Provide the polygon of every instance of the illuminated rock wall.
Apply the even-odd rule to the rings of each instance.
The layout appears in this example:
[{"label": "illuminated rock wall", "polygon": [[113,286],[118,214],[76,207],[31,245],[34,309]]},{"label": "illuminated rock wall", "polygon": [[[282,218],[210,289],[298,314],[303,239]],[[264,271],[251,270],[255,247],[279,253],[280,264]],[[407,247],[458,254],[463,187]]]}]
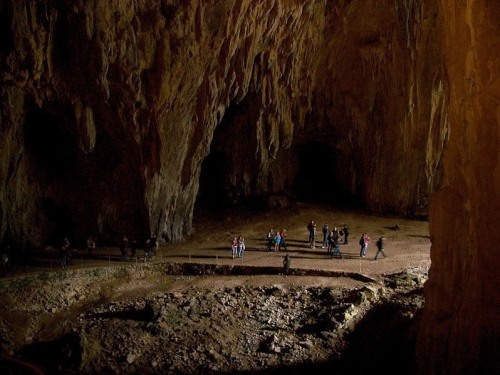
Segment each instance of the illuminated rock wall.
[{"label": "illuminated rock wall", "polygon": [[441,187],[432,197],[429,217],[432,246],[431,252],[432,266],[425,290],[426,306],[419,344],[419,362],[422,374],[491,374],[500,372],[500,301],[498,271],[500,267],[496,237],[500,230],[500,126],[500,22],[500,3],[485,0],[456,2],[449,0],[441,0],[441,11],[444,16],[444,49],[446,75],[450,83],[448,110],[449,136],[442,162],[444,171]]},{"label": "illuminated rock wall", "polygon": [[227,159],[224,183],[232,202],[253,196],[292,195],[302,162],[297,155],[302,146],[320,144],[331,154],[331,165],[312,160],[327,174],[335,176],[334,185],[347,196],[373,210],[405,215],[426,214],[428,196],[439,179],[438,166],[448,127],[444,107],[447,89],[441,70],[440,39],[434,36],[441,28],[436,6],[420,1],[249,1],[82,1],[65,2],[47,1],[4,1],[0,7],[2,45],[1,52],[1,138],[0,235],[19,244],[39,246],[68,234],[77,241],[92,232],[104,240],[115,241],[125,234],[138,239],[154,231],[174,242],[190,231],[203,160],[213,151]]},{"label": "illuminated rock wall", "polygon": [[426,310],[418,348],[422,373],[495,373],[493,353],[498,353],[498,260],[495,235],[499,232],[499,65],[499,2],[480,0],[430,2],[426,0],[382,1],[257,0],[183,1],[7,1],[0,3],[0,237],[22,247],[54,243],[66,234],[79,241],[91,232],[108,241],[117,241],[124,233],[137,239],[156,231],[172,242],[190,232],[203,161],[208,155],[221,155],[225,165],[223,187],[232,201],[254,196],[294,195],[294,185],[301,170],[300,150],[309,145],[329,150],[333,164],[313,160],[325,174],[335,175],[335,186],[371,210],[401,214],[425,214],[430,193],[439,186],[431,204],[432,270],[426,289]]}]

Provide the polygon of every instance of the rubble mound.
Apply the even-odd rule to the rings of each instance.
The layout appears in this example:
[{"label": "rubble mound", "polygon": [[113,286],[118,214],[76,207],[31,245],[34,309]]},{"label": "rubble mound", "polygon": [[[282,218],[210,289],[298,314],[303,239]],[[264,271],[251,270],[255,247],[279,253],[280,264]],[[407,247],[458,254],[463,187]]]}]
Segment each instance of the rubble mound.
[{"label": "rubble mound", "polygon": [[75,270],[72,275],[59,273],[27,276],[4,282],[1,292],[6,308],[1,319],[2,353],[7,356],[2,363],[5,368],[12,368],[14,360],[50,374],[63,373],[85,374],[222,373],[297,373],[334,370],[338,373],[351,373],[375,368],[386,373],[415,373],[414,347],[419,313],[424,306],[423,284],[427,277],[425,269],[410,269],[397,274],[383,275],[379,281],[366,282],[354,287],[310,286],[303,280],[306,276],[282,276],[282,282],[266,284],[267,275],[252,275],[253,282],[234,282],[241,276],[227,275],[165,275],[163,268],[143,266],[132,273],[121,267],[89,270]]}]

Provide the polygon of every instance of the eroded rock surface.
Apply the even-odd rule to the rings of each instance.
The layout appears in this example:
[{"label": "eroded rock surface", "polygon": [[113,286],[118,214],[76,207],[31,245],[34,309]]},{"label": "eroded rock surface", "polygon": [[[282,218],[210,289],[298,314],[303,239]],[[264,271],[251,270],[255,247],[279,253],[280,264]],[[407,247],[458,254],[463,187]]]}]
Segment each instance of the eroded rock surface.
[{"label": "eroded rock surface", "polygon": [[[223,0],[212,4],[195,1],[78,1],[67,3],[48,1],[35,2],[5,1],[0,7],[2,23],[1,75],[1,147],[0,234],[21,245],[38,245],[55,241],[66,234],[79,241],[92,232],[105,241],[117,241],[124,233],[140,239],[154,231],[174,242],[191,230],[193,210],[201,185],[199,200],[237,202],[246,198],[276,195],[318,197],[342,203],[357,201],[376,211],[425,215],[429,194],[438,179],[436,172],[447,131],[444,109],[447,87],[441,72],[440,39],[432,37],[441,27],[435,4],[421,0],[401,2],[248,1]],[[327,178],[317,177],[327,168]]]},{"label": "eroded rock surface", "polygon": [[456,374],[480,374],[498,373],[500,369],[498,357],[500,345],[500,300],[498,274],[500,263],[495,243],[491,241],[492,234],[500,232],[500,221],[498,217],[500,210],[500,153],[498,145],[500,141],[500,78],[500,25],[498,21],[500,14],[500,2],[468,1],[459,4],[445,0],[441,2],[441,11],[447,15],[444,31],[444,43],[445,63],[451,85],[448,116],[450,136],[443,158],[443,185],[432,199],[429,222],[432,243],[431,256],[432,264],[429,281],[426,287],[426,305],[419,358],[423,374],[451,373]]}]

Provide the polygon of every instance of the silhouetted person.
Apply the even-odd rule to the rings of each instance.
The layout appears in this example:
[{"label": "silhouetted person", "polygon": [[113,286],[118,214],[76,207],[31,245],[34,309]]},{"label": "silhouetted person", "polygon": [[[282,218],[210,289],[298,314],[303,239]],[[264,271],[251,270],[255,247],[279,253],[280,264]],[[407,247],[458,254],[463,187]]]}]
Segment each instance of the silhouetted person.
[{"label": "silhouetted person", "polygon": [[343,258],[343,256],[340,250],[340,236],[337,234],[339,233],[332,232],[331,239],[332,243],[331,246],[331,250],[330,252],[333,259],[333,256],[338,256],[341,258]]},{"label": "silhouetted person", "polygon": [[87,240],[87,246],[88,256],[91,257],[93,256],[93,252],[96,248],[96,243],[94,238],[92,237],[94,236],[89,236],[89,238]]},{"label": "silhouetted person", "polygon": [[127,237],[125,236],[123,236],[123,237],[120,244],[121,260],[126,260],[127,258],[127,251],[129,247],[129,241]]},{"label": "silhouetted person", "polygon": [[323,237],[323,241],[322,248],[328,248],[328,240],[330,235],[330,231],[329,227],[327,223],[325,223],[322,228]]},{"label": "silhouetted person", "polygon": [[377,249],[377,254],[376,252],[375,260],[376,260],[380,252],[381,252],[385,259],[386,255],[384,249],[384,242],[385,238],[384,237],[380,237],[377,241],[376,243]]},{"label": "silhouetted person", "polygon": [[286,255],[283,260],[284,272],[284,274],[288,274],[290,270],[291,264],[291,258],[288,253]]},{"label": "silhouetted person", "polygon": [[7,274],[7,265],[9,261],[9,259],[7,255],[7,253],[4,253],[0,254],[0,276],[6,276]]},{"label": "silhouetted person", "polygon": [[344,240],[344,244],[346,244],[347,246],[348,242],[349,230],[347,224],[344,224],[343,228]]},{"label": "silhouetted person", "polygon": [[270,229],[266,236],[267,242],[267,251],[269,252],[273,250],[274,240],[274,230],[272,229]]},{"label": "silhouetted person", "polygon": [[136,258],[136,256],[138,245],[137,240],[132,240],[131,245],[130,243],[131,252],[131,256],[132,258]]},{"label": "silhouetted person", "polygon": [[316,235],[316,225],[312,219],[309,224],[308,223],[307,228],[309,232],[309,245],[311,249],[314,249],[315,247]]},{"label": "silhouetted person", "polygon": [[157,238],[156,234],[152,234],[151,238],[150,239],[150,255],[156,255],[158,244]]},{"label": "silhouetted person", "polygon": [[68,238],[66,236],[63,241],[61,248],[61,268],[65,268],[69,265],[71,265],[71,258],[70,243]]}]

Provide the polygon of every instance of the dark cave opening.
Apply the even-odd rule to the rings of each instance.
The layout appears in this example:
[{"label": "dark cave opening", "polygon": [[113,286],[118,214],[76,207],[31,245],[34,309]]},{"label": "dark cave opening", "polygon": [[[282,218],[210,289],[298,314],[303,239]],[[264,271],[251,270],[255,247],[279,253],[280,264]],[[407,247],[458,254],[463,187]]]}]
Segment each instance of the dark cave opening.
[{"label": "dark cave opening", "polygon": [[199,184],[199,190],[195,205],[195,216],[204,213],[211,214],[224,212],[229,208],[238,207],[254,210],[262,208],[262,199],[253,195],[255,180],[247,181],[245,173],[254,178],[258,173],[258,166],[254,156],[257,143],[254,130],[259,117],[259,109],[258,96],[250,93],[242,101],[231,103],[225,112],[223,117],[214,132],[209,154],[202,163]]},{"label": "dark cave opening", "polygon": [[14,39],[13,35],[12,26],[13,12],[12,5],[2,3],[0,6],[0,54],[7,55],[14,50],[14,45],[13,41]]},{"label": "dark cave opening", "polygon": [[75,150],[75,141],[73,135],[66,129],[70,129],[67,123],[67,119],[64,114],[57,112],[53,112],[43,109],[37,108],[33,108],[26,116],[24,127],[25,147],[27,151],[33,158],[39,169],[51,176],[60,176],[76,170],[77,160]]},{"label": "dark cave opening", "polygon": [[230,195],[228,189],[228,172],[230,167],[227,157],[223,152],[214,150],[205,158],[202,164],[199,185],[199,191],[196,202],[197,211],[215,211],[219,209],[227,208],[231,203]]},{"label": "dark cave opening", "polygon": [[58,247],[66,236],[71,241],[74,237],[75,225],[72,219],[72,215],[68,209],[57,204],[54,199],[46,197],[41,200],[41,211],[48,221],[50,230],[48,234],[47,242]]},{"label": "dark cave opening", "polygon": [[327,204],[343,208],[356,208],[360,206],[359,202],[356,198],[345,186],[345,176],[341,175],[343,168],[339,168],[338,164],[340,160],[339,156],[334,148],[327,144],[315,141],[296,146],[295,153],[298,165],[298,170],[293,182],[292,189],[296,199],[303,201],[319,204]]}]

